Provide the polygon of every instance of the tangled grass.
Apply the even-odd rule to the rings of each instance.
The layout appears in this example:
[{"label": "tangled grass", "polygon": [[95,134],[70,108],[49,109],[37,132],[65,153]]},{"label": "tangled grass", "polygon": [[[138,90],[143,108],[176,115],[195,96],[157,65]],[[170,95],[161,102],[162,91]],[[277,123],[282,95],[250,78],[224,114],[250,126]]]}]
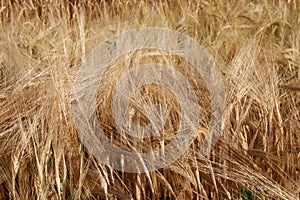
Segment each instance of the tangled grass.
[{"label": "tangled grass", "polygon": [[[239,199],[300,199],[300,193],[300,54],[300,6],[298,1],[179,1],[128,1],[122,0],[76,1],[64,2],[48,0],[44,1],[14,1],[0,0],[0,7],[0,195],[0,199]],[[195,39],[212,54],[226,86],[227,100],[226,123],[225,128],[216,146],[206,158],[200,161],[195,155],[198,149],[196,141],[181,158],[164,169],[144,174],[133,174],[116,171],[98,162],[85,148],[80,141],[73,122],[71,105],[72,99],[72,89],[76,73],[85,57],[98,43],[115,34],[129,29],[148,26],[169,28],[184,33]],[[108,135],[113,133],[114,126],[106,100],[112,94],[108,84],[113,84],[122,71],[122,66],[132,59],[135,64],[153,61],[178,63],[178,59],[155,52],[145,51],[140,55],[134,54],[123,57],[107,71],[107,78],[99,85],[99,118]],[[172,135],[176,131],[177,105],[171,94],[151,86],[145,89],[151,102],[164,98],[174,112],[167,132]],[[203,107],[207,107],[209,100],[199,78],[190,78],[199,83],[197,96]],[[133,102],[131,117],[146,124],[146,119]],[[143,140],[140,146],[146,150],[155,148],[160,143]],[[205,134],[209,122],[204,119],[201,130]],[[125,139],[120,133],[115,140],[126,145]],[[184,75],[189,76],[188,70],[182,70]]]}]

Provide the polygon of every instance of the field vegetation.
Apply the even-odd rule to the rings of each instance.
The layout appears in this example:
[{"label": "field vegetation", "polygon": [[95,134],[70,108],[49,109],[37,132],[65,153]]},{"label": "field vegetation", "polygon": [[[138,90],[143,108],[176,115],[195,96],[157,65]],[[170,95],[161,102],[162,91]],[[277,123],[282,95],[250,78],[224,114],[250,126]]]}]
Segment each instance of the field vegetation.
[{"label": "field vegetation", "polygon": [[[187,1],[181,0],[156,1],[140,0],[117,0],[77,1],[39,0],[17,1],[0,0],[0,199],[162,199],[300,199],[300,3],[295,0],[286,1],[210,0]],[[199,129],[199,137],[179,159],[168,167],[150,173],[138,174],[120,172],[98,162],[80,141],[72,115],[72,91],[76,74],[85,58],[100,42],[120,32],[141,27],[163,27],[178,31],[192,37],[212,55],[225,84],[227,105],[224,129],[215,147],[207,157],[200,159],[196,157],[202,137],[208,131],[209,117],[204,118]],[[98,96],[99,121],[107,135],[114,136],[113,140],[121,146],[128,147],[128,140],[124,134],[116,128],[108,105],[113,86],[129,64],[136,65],[151,62],[157,62],[171,64],[189,79],[198,89],[196,93],[205,113],[209,113],[209,96],[200,76],[195,75],[188,64],[178,57],[155,51],[142,51],[126,55],[114,63],[106,72],[106,76],[99,85]],[[171,140],[176,131],[180,115],[179,106],[172,93],[156,86],[152,85],[143,89],[150,103],[165,99],[164,103],[170,107],[171,117],[166,132]],[[131,117],[139,123],[148,123],[138,102],[138,92],[131,103],[132,108]],[[146,140],[137,142],[139,150],[147,151],[161,147],[159,142]]]}]

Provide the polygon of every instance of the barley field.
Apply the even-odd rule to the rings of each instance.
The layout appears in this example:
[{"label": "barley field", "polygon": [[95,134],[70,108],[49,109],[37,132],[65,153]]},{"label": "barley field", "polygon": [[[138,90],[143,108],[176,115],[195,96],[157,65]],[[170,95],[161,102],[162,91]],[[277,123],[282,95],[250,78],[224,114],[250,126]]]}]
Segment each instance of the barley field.
[{"label": "barley field", "polygon": [[[300,3],[296,0],[282,1],[218,0],[148,0],[104,0],[88,1],[30,0],[26,1],[10,0],[0,0],[0,199],[19,199],[23,200],[42,199],[151,199],[163,200],[184,199],[241,199],[245,200],[264,199],[300,199]],[[163,52],[149,50],[134,52],[119,59],[109,67],[99,85],[97,93],[97,111],[100,123],[105,133],[118,145],[128,149],[131,144],[136,144],[135,148],[141,151],[150,151],[162,147],[158,137],[136,141],[128,137],[116,127],[109,104],[113,87],[124,72],[136,65],[152,62],[171,64],[186,77],[196,89],[197,98],[204,114],[197,138],[180,158],[164,168],[146,173],[128,173],[117,170],[98,161],[81,141],[74,123],[72,110],[73,90],[76,74],[87,56],[99,43],[116,34],[141,27],[160,27],[178,31],[194,39],[210,53],[222,77],[226,91],[226,108],[224,128],[215,146],[205,158],[200,159],[196,155],[209,126],[210,96],[200,75],[195,74],[192,68],[180,58]],[[162,102],[169,110],[170,115],[165,130],[164,142],[172,140],[178,128],[180,117],[180,108],[173,94],[154,84],[142,89],[147,97],[147,102],[153,103]],[[144,110],[140,108],[138,91],[131,102],[131,118],[138,123],[149,123]]]}]

